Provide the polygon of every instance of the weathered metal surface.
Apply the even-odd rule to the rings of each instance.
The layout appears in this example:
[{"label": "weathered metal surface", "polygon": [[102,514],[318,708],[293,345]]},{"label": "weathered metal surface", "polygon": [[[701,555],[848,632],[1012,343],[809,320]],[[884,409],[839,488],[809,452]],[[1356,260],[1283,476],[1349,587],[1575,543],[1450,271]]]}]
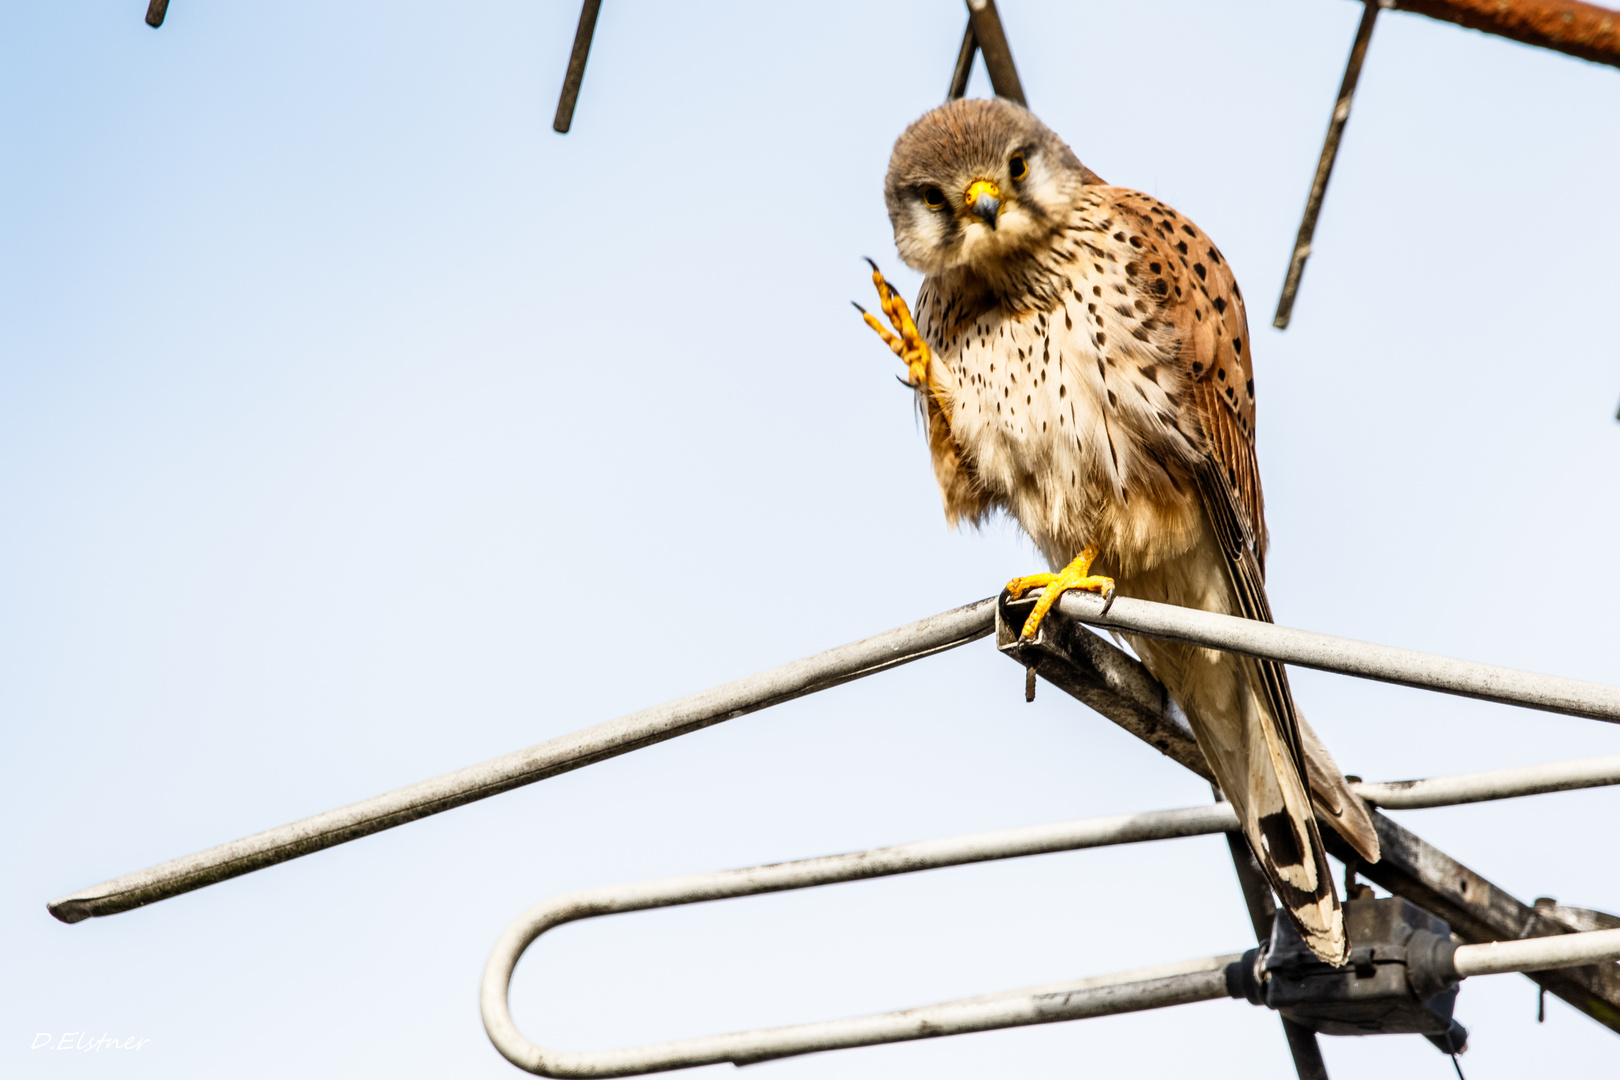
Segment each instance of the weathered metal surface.
[{"label": "weathered metal surface", "polygon": [[993,0],[966,0],[968,9],[971,29],[983,58],[995,94],[1027,107],[1027,103],[1000,18]]},{"label": "weathered metal surface", "polygon": [[1299,1080],[1329,1080],[1315,1032],[1302,1025],[1283,1017],[1282,1025]]},{"label": "weathered metal surface", "polygon": [[[1242,959],[1240,953],[1112,975],[1002,992],[915,1009],[844,1020],[675,1041],[632,1049],[590,1052],[555,1051],[534,1045],[518,1031],[510,1014],[508,997],[512,973],[526,949],[546,931],[567,923],[601,916],[777,892],[1085,847],[1237,829],[1229,804],[1214,805],[976,834],[775,864],[582,890],[556,897],[533,907],[508,926],[489,957],[480,986],[481,1009],[487,1033],[502,1054],[521,1068],[547,1076],[588,1077],[629,1075],[729,1061],[740,1064],[805,1053],[1112,1014],[1231,996],[1226,967]],[[1494,944],[1467,957],[1457,969],[1459,975],[1518,970],[1525,965],[1580,964],[1598,956],[1620,955],[1620,931],[1608,930],[1542,948],[1501,949]],[[1302,1077],[1326,1076],[1317,1055],[1301,1040]],[[1257,900],[1253,917],[1259,926],[1266,904]],[[1557,978],[1564,972],[1537,972],[1538,981]]]},{"label": "weathered metal surface", "polygon": [[1305,264],[1310,254],[1315,228],[1345,126],[1349,117],[1357,83],[1380,6],[1379,0],[1366,0],[1338,93],[1309,195],[1274,318],[1274,328],[1285,329],[1288,325]]},{"label": "weathered metal surface", "polygon": [[965,30],[946,97],[947,101],[958,100],[965,96],[973,61],[979,51],[970,18]]},{"label": "weathered metal surface", "polygon": [[584,0],[553,126],[556,132],[565,134],[569,131],[590,49],[599,12],[601,0]]},{"label": "weathered metal surface", "polygon": [[1620,928],[1579,933],[1547,936],[1523,940],[1464,945],[1457,948],[1454,962],[1458,976],[1465,977],[1511,972],[1539,972],[1545,969],[1565,969],[1620,958]]},{"label": "weathered metal surface", "polygon": [[146,23],[153,28],[158,28],[163,24],[168,6],[168,0],[150,0],[145,19]]},{"label": "weathered metal surface", "polygon": [[1345,675],[1620,724],[1620,687],[1568,679],[1336,637],[1248,619],[1129,598],[1117,597],[1104,615],[1104,600],[1092,593],[1068,591],[1052,609],[1072,619],[1108,629],[1200,645]]},{"label": "weathered metal surface", "polygon": [[515,1028],[507,997],[512,973],[525,950],[544,932],[569,922],[606,915],[769,893],[1108,843],[1221,831],[1237,827],[1229,806],[1217,805],[972,835],[770,865],[583,890],[554,898],[529,909],[505,930],[488,960],[481,985],[481,1009],[487,1033],[502,1055],[520,1068],[546,1076],[581,1077],[623,1076],[730,1061],[740,1064],[805,1053],[1114,1014],[1227,997],[1225,967],[1241,957],[1236,954],[992,994],[913,1009],[850,1019],[691,1039],[620,1050],[581,1052],[550,1050],[531,1043]]},{"label": "weathered metal surface", "polygon": [[1561,923],[1569,929],[1578,932],[1605,929],[1620,929],[1620,917],[1605,912],[1557,904],[1552,898],[1538,897],[1534,902],[1533,907],[1537,913]]},{"label": "weathered metal surface", "polygon": [[1454,805],[1610,785],[1620,783],[1620,755],[1414,780],[1375,783],[1354,782],[1349,786],[1364,800],[1385,809],[1414,809],[1445,805]]},{"label": "weathered metal surface", "polygon": [[486,972],[482,1000],[485,1028],[493,1044],[511,1063],[528,1072],[550,1077],[611,1077],[643,1074],[727,1062],[742,1065],[802,1054],[1119,1014],[1228,997],[1225,966],[1241,957],[1237,954],[1164,967],[1172,969],[1195,968],[1154,975],[1152,969],[1002,993],[863,1017],[689,1039],[624,1049],[580,1052],[547,1049],[534,1044],[518,1032],[507,1011],[506,988],[511,969],[503,960],[511,947],[504,937]]},{"label": "weathered metal surface", "polygon": [[117,913],[308,854],[525,785],[944,651],[988,635],[993,629],[994,599],[986,599],[847,645],[359,802],[124,876],[49,902],[50,913],[64,922]]},{"label": "weathered metal surface", "polygon": [[[1331,853],[1366,878],[1446,920],[1464,941],[1476,943],[1570,932],[1570,927],[1527,906],[1377,811],[1371,813],[1383,847],[1381,862],[1368,866],[1325,824],[1321,833]],[[1102,605],[1087,594],[1068,593],[1052,608],[1034,641],[1002,646],[1019,663],[1060,674],[1054,685],[1082,687],[1081,701],[1134,734],[1144,730],[1158,735],[1161,741],[1146,740],[1163,752],[1180,720],[1166,709],[1155,722],[1150,715],[1152,701],[1169,697],[1140,663],[1104,643],[1101,650],[1074,635],[1076,617],[1098,619]],[[1246,636],[1225,634],[1223,624],[1246,622],[1201,612],[1184,612],[1202,619],[1185,620],[1154,610],[1165,607],[1119,597],[1110,608],[1108,623],[1130,631],[1231,648],[1292,663],[1294,649],[1251,650],[1255,642]],[[1620,1033],[1620,970],[1613,963],[1530,975],[1538,984],[1610,1028]],[[1021,627],[1032,601],[1008,602],[1004,595],[998,607],[998,642],[1009,636],[1009,628]],[[1298,635],[1268,624],[1248,623],[1252,627]],[[1096,670],[1088,671],[1092,655],[1103,658]],[[1328,644],[1361,645],[1328,638]],[[1327,670],[1338,669],[1325,663],[1309,663]],[[1115,685],[1130,688],[1128,693],[1111,690]],[[1208,778],[1207,767],[1193,770]],[[1304,655],[1322,658],[1307,647]],[[1204,640],[1212,633],[1223,640]]]},{"label": "weathered metal surface", "polygon": [[1392,7],[1602,64],[1620,66],[1620,11],[1573,0],[1393,0]]},{"label": "weathered metal surface", "polygon": [[1027,642],[1020,637],[1025,620],[1035,605],[1034,595],[1011,601],[1004,590],[997,607],[996,635],[998,649],[1041,677],[1102,714],[1180,764],[1213,783],[1215,779],[1186,721],[1163,686],[1135,659],[1055,608],[1043,623],[1037,637]]},{"label": "weathered metal surface", "polygon": [[[1325,827],[1322,834],[1330,852],[1365,878],[1439,916],[1451,925],[1453,932],[1465,942],[1477,943],[1549,936],[1574,932],[1564,923],[1525,904],[1377,811],[1370,814],[1380,838],[1382,860],[1376,864],[1362,863],[1353,850]],[[1527,974],[1534,982],[1612,1030],[1620,1033],[1620,965],[1608,963]]]},{"label": "weathered metal surface", "polygon": [[[1269,943],[1277,910],[1273,896],[1250,847],[1239,832],[1229,831],[1225,836],[1248,914],[1258,943]],[[1279,1015],[1298,1080],[1329,1080],[1315,1031],[1284,1016]],[[1222,798],[1217,787],[1217,797]]]}]

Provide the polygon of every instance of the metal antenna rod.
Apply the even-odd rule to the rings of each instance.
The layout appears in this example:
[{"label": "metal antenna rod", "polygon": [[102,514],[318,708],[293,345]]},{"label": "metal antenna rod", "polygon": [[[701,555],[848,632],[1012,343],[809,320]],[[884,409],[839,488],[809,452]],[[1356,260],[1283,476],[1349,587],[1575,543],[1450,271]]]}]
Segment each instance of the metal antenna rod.
[{"label": "metal antenna rod", "polygon": [[732,719],[977,640],[994,630],[993,597],[673,701],[370,798],[140,871],[51,902],[49,908],[58,919],[68,923],[125,911],[397,826]]},{"label": "metal antenna rod", "polygon": [[[512,976],[525,951],[545,932],[567,923],[604,916],[801,889],[1073,848],[1149,839],[1143,826],[1153,819],[1163,835],[1187,835],[1195,830],[1161,826],[1194,824],[1197,818],[1235,830],[1238,821],[1229,804],[1218,803],[1185,809],[962,836],[774,864],[588,889],[558,896],[530,908],[508,926],[488,958],[480,987],[480,1006],[487,1034],[500,1053],[520,1069],[551,1077],[627,1076],[727,1062],[740,1065],[800,1054],[1107,1015],[1244,995],[1230,981],[1244,954],[1197,958],[1176,964],[1002,992],[888,1013],[600,1051],[558,1051],[532,1043],[515,1027],[508,1000]],[[1610,929],[1457,946],[1449,961],[1449,982],[1476,975],[1588,966],[1620,956],[1620,929]],[[1312,1032],[1288,1028],[1291,1043],[1302,1033],[1301,1080],[1327,1080]]]},{"label": "metal antenna rod", "polygon": [[[993,597],[802,660],[343,807],[143,870],[50,902],[50,911],[65,923],[125,911],[460,806],[967,643],[993,632],[996,603]],[[1068,619],[1350,675],[1620,723],[1620,689],[1337,638],[1250,620],[1128,598],[1118,598],[1105,615],[1101,597],[1069,591],[1060,599],[1030,646],[1045,647]],[[1105,688],[1107,701],[1122,701],[1122,686],[1132,686],[1128,717],[1117,721],[1207,779],[1208,767],[1183,718],[1165,712],[1163,688],[1143,671]],[[1427,805],[1459,793],[1450,780],[1445,785],[1387,785],[1367,797],[1393,807]],[[1563,790],[1599,782],[1606,765],[1537,767],[1533,785],[1539,791]],[[1088,700],[1086,690],[1057,683],[1110,716],[1108,702]],[[1096,635],[1085,632],[1076,640],[1105,645]],[[1487,777],[1487,787],[1504,786],[1501,778]]]},{"label": "metal antenna rod", "polygon": [[947,101],[958,100],[965,96],[973,62],[977,54],[978,48],[977,41],[974,35],[971,17],[965,29],[953,74],[947,94]]},{"label": "metal antenna rod", "polygon": [[1091,625],[1254,656],[1303,667],[1620,724],[1620,687],[1584,682],[1313,633],[1237,617],[1122,597],[1109,604],[1096,594],[1071,591],[1063,594],[1053,609]]},{"label": "metal antenna rod", "polygon": [[[1051,610],[1034,639],[1023,639],[1019,632],[1036,602],[1032,594],[1013,602],[1004,596],[997,614],[997,647],[1023,668],[1034,666],[1039,676],[1206,780],[1214,778],[1185,720],[1164,689],[1139,662],[1086,628],[1060,603]],[[1560,907],[1544,910],[1532,908],[1374,809],[1372,815],[1383,855],[1378,864],[1365,864],[1329,827],[1322,834],[1330,853],[1370,881],[1444,919],[1465,942],[1511,940],[1613,926],[1599,913]],[[1533,971],[1527,976],[1602,1025],[1620,1033],[1620,967]],[[1543,789],[1549,767],[1534,765],[1528,775],[1521,774],[1511,786],[1524,794]],[[1484,774],[1472,778],[1482,787],[1508,787]],[[1575,771],[1553,765],[1552,773]]]},{"label": "metal antenna rod", "polygon": [[[969,16],[969,29],[983,56],[987,72],[996,96],[1010,100],[1027,107],[1027,103],[994,0],[967,0]],[[966,77],[963,71],[963,88],[965,93]]]},{"label": "metal antenna rod", "polygon": [[1293,304],[1302,276],[1305,263],[1311,252],[1312,238],[1338,149],[1350,112],[1352,101],[1374,25],[1383,0],[1365,0],[1363,13],[1349,57],[1302,220],[1273,324],[1278,330],[1289,326]]},{"label": "metal antenna rod", "polygon": [[570,128],[602,0],[584,0],[573,47],[566,72],[553,127],[556,132],[566,134]]},{"label": "metal antenna rod", "polygon": [[[1263,946],[1270,940],[1277,909],[1269,887],[1251,849],[1241,833],[1229,830],[1225,837],[1257,941]],[[1299,1080],[1329,1080],[1316,1035],[1314,1031],[1283,1016],[1279,1016]],[[1213,785],[1218,801],[1225,802],[1224,797],[1217,786]]]}]

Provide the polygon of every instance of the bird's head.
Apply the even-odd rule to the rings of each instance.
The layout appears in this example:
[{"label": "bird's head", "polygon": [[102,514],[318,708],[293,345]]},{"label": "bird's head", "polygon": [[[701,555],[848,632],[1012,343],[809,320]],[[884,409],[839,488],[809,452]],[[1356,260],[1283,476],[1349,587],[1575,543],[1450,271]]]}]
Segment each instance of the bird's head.
[{"label": "bird's head", "polygon": [[989,272],[1004,259],[1048,246],[1081,184],[1096,181],[1061,139],[1023,107],[1005,100],[956,100],[931,111],[909,126],[896,142],[885,183],[885,196],[900,256],[913,269],[933,274],[962,267]]}]

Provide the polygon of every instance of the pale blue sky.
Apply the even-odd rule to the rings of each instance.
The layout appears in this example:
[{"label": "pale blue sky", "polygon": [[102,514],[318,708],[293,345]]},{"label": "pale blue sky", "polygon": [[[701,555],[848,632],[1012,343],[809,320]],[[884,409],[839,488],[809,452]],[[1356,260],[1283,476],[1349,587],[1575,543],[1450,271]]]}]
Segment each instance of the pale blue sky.
[{"label": "pale blue sky", "polygon": [[[549,130],[578,8],[571,2],[253,4],[176,0],[161,31],[144,27],[140,2],[8,2],[0,48],[0,572],[1,1072],[27,1077],[516,1076],[482,1034],[475,991],[488,948],[526,906],[569,889],[1025,824],[1207,801],[1207,788],[1051,688],[1026,707],[1021,672],[984,643],[133,913],[63,927],[43,902],[116,875],[371,795],[987,595],[1039,560],[1013,527],[950,535],[896,364],[847,306],[870,291],[862,254],[914,289],[894,255],[880,184],[894,135],[943,96],[965,17],[960,4],[605,4],[572,135]],[[1360,5],[1342,1],[1003,3],[1003,16],[1032,106],[1104,178],[1153,192],[1196,220],[1221,244],[1251,304],[1275,612],[1291,625],[1617,684],[1620,348],[1616,346],[1620,73],[1399,13],[1381,17],[1291,330],[1268,323]],[[571,926],[536,948],[514,985],[517,1022],[539,1040],[580,1049],[861,1013],[1248,947],[1251,937],[1223,842],[1213,837],[1008,862]],[[757,1066],[760,1076],[1291,1076],[1275,1016],[1219,1001],[1166,1012],[824,1055]],[[1347,771],[1393,779],[1620,751],[1615,727],[1299,672],[1300,703]],[[1620,911],[1614,790],[1399,815],[1400,820],[1517,895]],[[1468,1079],[1610,1076],[1616,1036],[1553,999],[1539,1027],[1532,984],[1506,975],[1465,983],[1457,1014],[1474,1032]],[[1451,1066],[1420,1038],[1324,1040],[1333,1077],[1446,1077]],[[35,1033],[80,1030],[152,1040],[121,1058],[28,1050]]]}]

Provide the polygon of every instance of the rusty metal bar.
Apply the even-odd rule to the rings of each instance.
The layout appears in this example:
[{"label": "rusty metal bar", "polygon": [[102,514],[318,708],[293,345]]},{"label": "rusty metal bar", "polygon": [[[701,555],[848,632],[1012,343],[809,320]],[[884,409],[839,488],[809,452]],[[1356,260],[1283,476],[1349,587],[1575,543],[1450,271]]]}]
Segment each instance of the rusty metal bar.
[{"label": "rusty metal bar", "polygon": [[570,128],[602,0],[584,0],[573,46],[566,72],[553,127],[556,132],[566,134]]},{"label": "rusty metal bar", "polygon": [[969,25],[983,58],[995,94],[1027,107],[1027,102],[994,0],[966,0],[969,14]]},{"label": "rusty metal bar", "polygon": [[[1078,688],[1077,697],[1093,709],[1210,780],[1209,769],[1200,756],[1196,766],[1184,760],[1196,746],[1164,689],[1139,662],[1111,644],[1075,625],[1077,610],[1100,614],[1101,604],[1085,605],[1086,598],[1070,592],[1051,610],[1034,640],[1024,641],[1018,633],[1034,603],[1033,594],[1012,602],[1004,593],[997,607],[997,646],[1012,659],[1062,689]],[[1375,810],[1371,815],[1380,837],[1382,857],[1378,864],[1366,864],[1325,824],[1321,832],[1330,852],[1363,877],[1445,919],[1465,942],[1481,942],[1570,933],[1575,927],[1528,906]],[[1614,1031],[1620,1032],[1620,968],[1609,964],[1530,974],[1532,980]],[[1165,703],[1157,718],[1151,715],[1154,701]],[[1140,625],[1120,627],[1132,632],[1144,632]],[[1128,599],[1115,600],[1113,615]],[[1210,620],[1224,617],[1194,612]]]},{"label": "rusty metal bar", "polygon": [[957,100],[965,96],[973,62],[978,50],[977,41],[974,35],[971,18],[966,27],[947,94],[946,101]]},{"label": "rusty metal bar", "polygon": [[150,0],[145,18],[146,24],[153,28],[158,28],[163,24],[168,6],[168,0]]},{"label": "rusty metal bar", "polygon": [[1278,330],[1288,327],[1306,261],[1310,255],[1314,231],[1342,137],[1351,109],[1354,93],[1382,0],[1364,0],[1364,9],[1351,49],[1294,247],[1273,324]]},{"label": "rusty metal bar", "polygon": [[1620,67],[1620,11],[1574,0],[1393,0],[1392,7],[1594,62]]},{"label": "rusty metal bar", "polygon": [[340,844],[719,723],[966,644],[992,632],[994,599],[987,599],[859,641],[347,806],[136,872],[49,902],[53,916],[68,923],[125,911]]}]

